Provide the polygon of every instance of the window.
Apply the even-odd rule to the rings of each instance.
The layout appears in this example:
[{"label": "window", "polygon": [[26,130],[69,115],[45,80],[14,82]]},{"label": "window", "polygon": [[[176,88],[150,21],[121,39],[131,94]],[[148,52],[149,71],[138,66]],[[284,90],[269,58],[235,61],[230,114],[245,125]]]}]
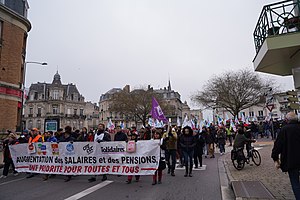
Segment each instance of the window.
[{"label": "window", "polygon": [[29,114],[33,114],[33,108],[31,106],[29,109]]},{"label": "window", "polygon": [[70,115],[71,113],[71,109],[69,107],[67,110],[67,114]]},{"label": "window", "polygon": [[41,117],[41,107],[38,107],[37,114],[38,117]]},{"label": "window", "polygon": [[245,117],[245,115],[246,117],[245,112],[240,112],[240,115]]},{"label": "window", "polygon": [[59,98],[59,91],[58,90],[54,90],[53,93],[53,99],[58,100]]},{"label": "window", "polygon": [[37,120],[37,128],[40,129],[41,129],[41,120]]},{"label": "window", "polygon": [[38,100],[38,92],[34,92],[34,100]]},{"label": "window", "polygon": [[52,108],[53,113],[52,111],[53,114],[58,114],[58,105],[53,105]]},{"label": "window", "polygon": [[257,112],[259,113],[258,114],[259,116],[263,116],[263,111],[261,110]]},{"label": "window", "polygon": [[32,120],[29,120],[28,125],[28,129],[32,129],[33,128],[33,124]]},{"label": "window", "polygon": [[250,111],[249,114],[250,117],[254,117],[254,112],[252,111]]},{"label": "window", "polygon": [[74,115],[77,115],[77,109],[74,109]]},{"label": "window", "polygon": [[83,111],[85,110],[81,109],[80,110],[80,116],[83,116]]}]

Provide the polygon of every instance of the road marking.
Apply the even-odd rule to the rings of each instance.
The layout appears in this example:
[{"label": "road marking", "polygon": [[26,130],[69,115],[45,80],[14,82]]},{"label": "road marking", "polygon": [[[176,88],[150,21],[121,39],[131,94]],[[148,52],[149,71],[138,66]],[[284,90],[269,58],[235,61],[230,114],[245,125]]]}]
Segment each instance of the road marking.
[{"label": "road marking", "polygon": [[17,179],[5,182],[0,184],[0,186],[3,185],[4,185],[15,182],[20,181],[26,179],[26,177],[18,179]]},{"label": "road marking", "polygon": [[[202,167],[196,168],[193,166],[193,172],[194,170],[197,171],[202,171],[206,170],[206,165],[202,165]],[[185,169],[184,165],[181,169],[181,167],[177,167],[174,169],[179,170],[185,170]]]},{"label": "road marking", "polygon": [[113,182],[114,181],[105,181],[101,183],[87,189],[74,195],[70,197],[65,199],[66,200],[76,200],[81,198],[91,193],[96,191],[96,190],[100,189]]}]

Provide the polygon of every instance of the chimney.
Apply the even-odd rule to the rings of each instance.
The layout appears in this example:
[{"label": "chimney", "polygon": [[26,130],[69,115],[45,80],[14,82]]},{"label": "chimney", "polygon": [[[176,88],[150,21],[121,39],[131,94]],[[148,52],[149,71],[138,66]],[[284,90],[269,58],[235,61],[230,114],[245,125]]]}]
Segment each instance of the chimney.
[{"label": "chimney", "polygon": [[128,92],[129,94],[130,90],[130,85],[126,85],[123,89],[123,91]]}]

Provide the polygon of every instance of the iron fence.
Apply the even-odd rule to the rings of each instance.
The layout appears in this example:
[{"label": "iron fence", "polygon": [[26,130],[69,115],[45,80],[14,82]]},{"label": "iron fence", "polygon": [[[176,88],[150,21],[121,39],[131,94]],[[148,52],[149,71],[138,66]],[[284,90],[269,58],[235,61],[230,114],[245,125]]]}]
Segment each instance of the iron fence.
[{"label": "iron fence", "polygon": [[300,0],[286,0],[288,1],[283,1],[276,3],[264,6],[261,13],[256,26],[253,34],[256,51],[257,54],[266,38],[268,37],[296,32],[300,32]]}]

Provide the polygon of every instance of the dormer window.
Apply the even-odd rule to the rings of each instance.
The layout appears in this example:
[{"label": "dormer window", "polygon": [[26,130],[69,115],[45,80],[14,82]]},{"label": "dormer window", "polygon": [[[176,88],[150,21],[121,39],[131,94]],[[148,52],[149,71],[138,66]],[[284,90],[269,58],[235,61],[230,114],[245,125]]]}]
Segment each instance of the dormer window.
[{"label": "dormer window", "polygon": [[34,92],[34,100],[38,100],[38,92]]}]

